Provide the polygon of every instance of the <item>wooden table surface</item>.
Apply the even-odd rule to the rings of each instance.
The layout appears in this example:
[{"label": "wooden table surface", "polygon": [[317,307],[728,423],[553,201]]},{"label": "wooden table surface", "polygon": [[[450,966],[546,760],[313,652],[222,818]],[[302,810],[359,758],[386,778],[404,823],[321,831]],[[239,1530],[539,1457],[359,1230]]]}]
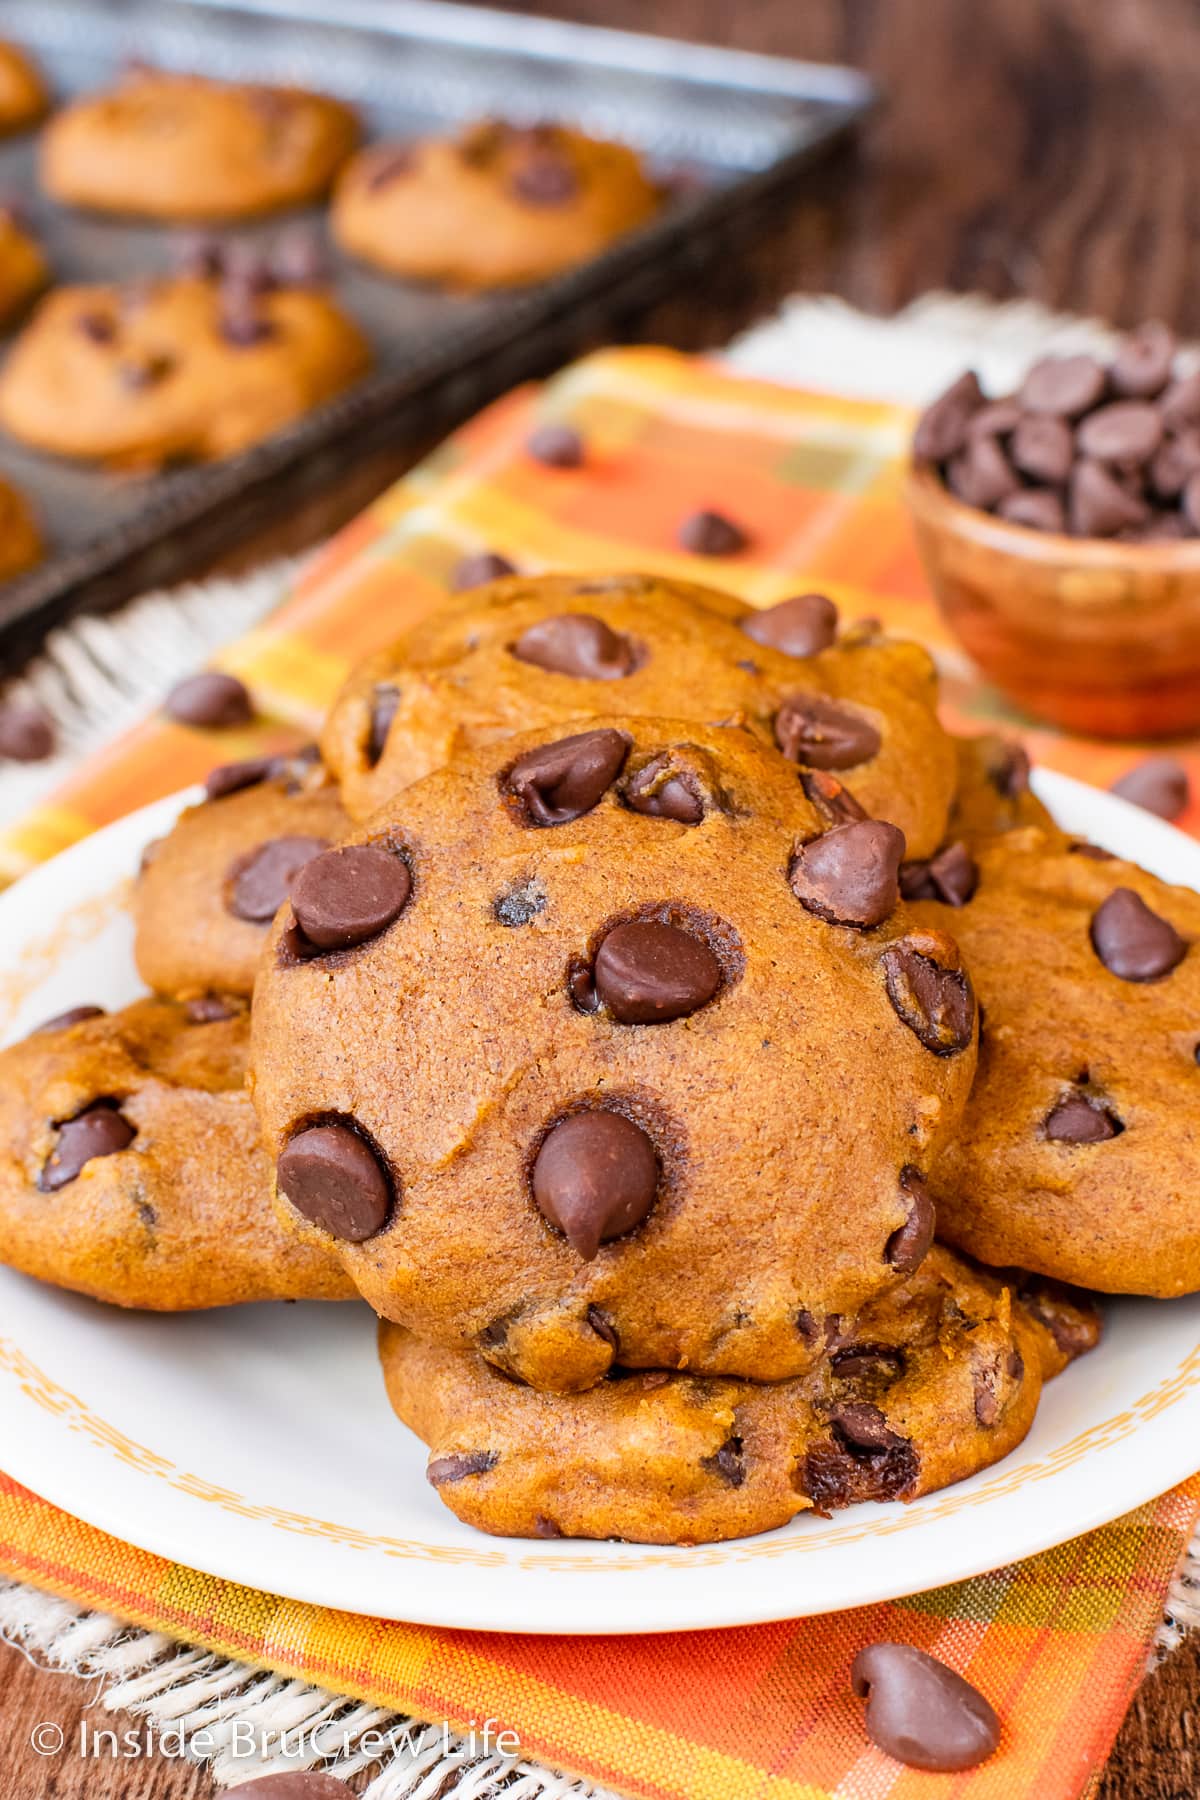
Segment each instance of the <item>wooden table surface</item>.
[{"label": "wooden table surface", "polygon": [[[886,313],[935,286],[1021,296],[1128,325],[1151,314],[1200,336],[1195,232],[1200,211],[1200,14],[1191,0],[739,0],[558,0],[542,5],[523,8],[791,55],[852,62],[873,74],[887,99],[855,158],[844,160],[811,192],[791,202],[743,265],[726,267],[685,300],[659,309],[638,333],[694,348],[719,343],[791,290],[832,291],[865,308]],[[15,1650],[0,1646],[7,1744],[0,1758],[0,1794],[19,1800],[196,1800],[213,1792],[204,1772],[158,1758],[110,1764],[39,1758],[27,1747],[30,1730],[41,1719],[61,1724],[70,1743],[94,1693],[78,1680],[32,1668]],[[1098,1800],[1193,1800],[1200,1791],[1200,1757],[1195,1722],[1200,1686],[1200,1645],[1192,1640],[1143,1684],[1105,1775]],[[322,508],[311,508],[269,547],[311,540],[364,499],[362,477]],[[377,488],[401,464],[399,455],[365,479]],[[244,565],[268,547],[254,543],[237,560]]]}]

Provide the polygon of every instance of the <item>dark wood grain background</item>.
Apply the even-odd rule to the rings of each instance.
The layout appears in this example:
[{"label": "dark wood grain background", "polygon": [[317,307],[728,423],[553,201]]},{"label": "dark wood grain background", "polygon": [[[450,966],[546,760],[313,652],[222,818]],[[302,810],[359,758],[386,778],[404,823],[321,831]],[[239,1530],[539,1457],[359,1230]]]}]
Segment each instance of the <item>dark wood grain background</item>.
[{"label": "dark wood grain background", "polygon": [[[782,210],[742,264],[721,269],[699,294],[659,310],[640,331],[690,348],[719,343],[791,290],[832,291],[869,310],[888,313],[929,288],[974,289],[999,297],[1022,296],[1127,325],[1151,314],[1200,336],[1200,7],[1192,0],[560,0],[523,9],[864,67],[887,96],[859,151]],[[0,1648],[0,1687],[8,1742],[0,1752],[0,1796],[14,1800],[197,1800],[213,1791],[204,1772],[156,1759],[107,1765],[34,1756],[28,1734],[39,1719],[61,1723],[70,1741],[95,1692],[71,1678],[34,1669],[15,1650]],[[1196,1710],[1200,1689],[1200,1646],[1192,1640],[1142,1686],[1104,1778],[1099,1800],[1196,1800],[1200,1787]],[[313,514],[305,536],[330,522]]]}]

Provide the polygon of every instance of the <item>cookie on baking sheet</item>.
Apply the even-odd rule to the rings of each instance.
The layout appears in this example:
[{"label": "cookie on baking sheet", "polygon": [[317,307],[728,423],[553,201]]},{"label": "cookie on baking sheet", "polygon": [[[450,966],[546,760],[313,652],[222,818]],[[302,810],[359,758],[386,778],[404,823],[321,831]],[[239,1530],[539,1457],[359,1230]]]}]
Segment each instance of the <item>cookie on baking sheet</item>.
[{"label": "cookie on baking sheet", "polygon": [[187,999],[210,992],[250,995],[270,921],[286,897],[290,880],[306,860],[335,843],[349,827],[336,789],[319,763],[299,757],[283,757],[221,766],[209,776],[210,799],[185,811],[167,835],[148,847],[134,891],[134,957],[142,979],[157,992]]},{"label": "cookie on baking sheet", "polygon": [[233,454],[271,435],[352,383],[369,366],[370,350],[357,327],[324,295],[307,288],[279,288],[260,293],[206,279],[179,277],[123,286],[97,285],[57,288],[43,301],[17,340],[0,375],[0,427],[33,447],[63,456],[150,469],[173,460],[209,460]]},{"label": "cookie on baking sheet", "polygon": [[259,1145],[253,1108],[243,1086],[249,1021],[243,1001],[211,997],[190,1007],[148,998],[109,1016],[84,1006],[0,1053],[0,1261],[41,1280],[120,1306],[159,1311],[183,1311],[265,1299],[348,1297],[351,1290],[334,1259],[280,1231],[271,1209],[271,1168]]},{"label": "cookie on baking sheet", "polygon": [[354,672],[331,710],[323,736],[323,753],[343,788],[347,811],[359,819],[462,749],[487,744],[512,733],[610,711],[743,724],[795,761],[831,818],[866,814],[893,822],[904,832],[909,856],[929,855],[941,844],[955,782],[955,749],[936,719],[936,676],[928,653],[913,643],[853,634],[838,642],[836,610],[824,596],[807,595],[760,612],[727,594],[685,582],[647,575],[548,575],[500,579],[442,602],[400,640]]},{"label": "cookie on baking sheet", "polygon": [[1200,897],[1054,832],[1027,827],[974,845],[972,896],[958,907],[941,900],[916,901],[912,910],[929,928],[953,931],[977,989],[983,1022],[978,1073],[963,1125],[932,1170],[940,1233],[990,1264],[1017,1264],[1091,1289],[1166,1297],[1200,1289],[1200,1068]]},{"label": "cookie on baking sheet", "polygon": [[70,206],[172,221],[231,219],[259,215],[313,201],[325,192],[358,139],[354,113],[339,101],[297,88],[223,82],[200,76],[137,66],[107,91],[86,94],[60,110],[46,127],[41,146],[41,177],[48,194]]},{"label": "cookie on baking sheet", "polygon": [[477,1345],[488,1359],[542,1388],[587,1388],[614,1362],[775,1378],[803,1372],[820,1352],[831,1315],[851,1315],[918,1265],[933,1235],[922,1173],[959,1120],[974,1065],[974,997],[948,934],[914,930],[896,894],[901,835],[893,826],[858,819],[828,833],[789,762],[744,730],[629,717],[532,732],[469,752],[400,795],[337,849],[301,870],[259,967],[254,1006],[254,1090],[286,1217],[308,1241],[333,1247],[374,1309],[437,1342]]},{"label": "cookie on baking sheet", "polygon": [[[389,1397],[401,1420],[430,1446],[428,1478],[455,1515],[479,1529],[508,1536],[610,1538],[657,1543],[704,1543],[768,1530],[811,1508],[823,1513],[861,1501],[913,1500],[996,1463],[1021,1441],[1033,1420],[1044,1376],[1062,1367],[1063,1357],[1050,1334],[999,1280],[936,1245],[911,1281],[870,1307],[809,1375],[775,1384],[621,1369],[583,1395],[553,1396],[505,1380],[473,1351],[430,1346],[395,1324],[380,1325],[380,1353]],[[1080,1301],[1072,1313],[1077,1352],[1099,1336],[1097,1314]]]},{"label": "cookie on baking sheet", "polygon": [[0,204],[0,325],[5,325],[23,311],[46,284],[49,277],[49,269],[39,244],[18,209]]},{"label": "cookie on baking sheet", "polygon": [[41,534],[33,513],[23,495],[10,483],[0,476],[0,581],[7,580],[39,562],[44,552]]},{"label": "cookie on baking sheet", "polygon": [[47,91],[39,70],[27,52],[11,42],[0,40],[0,138],[21,132],[37,122],[46,112],[49,102]]},{"label": "cookie on baking sheet", "polygon": [[357,155],[339,178],[332,209],[333,234],[344,251],[392,274],[474,290],[532,283],[589,260],[625,233],[647,221],[663,200],[633,149],[551,123],[523,129],[497,120],[469,125],[456,136],[374,145]]}]

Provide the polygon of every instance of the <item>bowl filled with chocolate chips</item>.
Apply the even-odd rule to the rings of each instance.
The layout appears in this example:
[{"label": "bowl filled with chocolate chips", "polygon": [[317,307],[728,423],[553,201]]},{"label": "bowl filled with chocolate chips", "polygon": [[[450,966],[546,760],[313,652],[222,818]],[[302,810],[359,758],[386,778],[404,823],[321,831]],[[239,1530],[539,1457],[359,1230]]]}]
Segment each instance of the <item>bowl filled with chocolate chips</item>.
[{"label": "bowl filled with chocolate chips", "polygon": [[1089,354],[1047,355],[1031,366],[1015,393],[987,396],[973,371],[964,372],[922,415],[914,435],[908,498],[925,567],[944,617],[975,661],[1006,693],[1033,712],[1075,731],[1108,736],[1165,736],[1200,725],[1200,369],[1182,367],[1173,336],[1164,326],[1150,322],[1128,335],[1108,362]]}]

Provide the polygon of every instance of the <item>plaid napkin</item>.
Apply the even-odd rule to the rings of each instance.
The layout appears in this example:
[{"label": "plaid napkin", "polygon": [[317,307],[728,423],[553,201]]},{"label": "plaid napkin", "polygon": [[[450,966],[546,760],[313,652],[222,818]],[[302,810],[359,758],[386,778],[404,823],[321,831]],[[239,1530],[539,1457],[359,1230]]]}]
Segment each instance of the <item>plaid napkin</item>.
[{"label": "plaid napkin", "polygon": [[[87,1527],[0,1476],[0,1570],[192,1642],[377,1703],[461,1727],[490,1716],[518,1733],[524,1755],[650,1800],[1075,1800],[1093,1786],[1140,1673],[1169,1582],[1200,1510],[1200,1477],[1112,1525],[1012,1568],[893,1605],[734,1631],[614,1639],[542,1638],[415,1628],[299,1604],[173,1565]],[[809,586],[830,592],[848,620],[868,613],[931,644],[944,668],[948,720],[962,728],[1021,725],[974,676],[942,629],[927,595],[901,503],[900,484],[910,416],[905,410],[772,387],[660,350],[619,350],[595,354],[540,389],[523,389],[487,410],[334,540],[277,614],[218,658],[252,687],[262,720],[244,732],[214,735],[152,718],[89,763],[46,803],[0,838],[0,867],[13,875],[135,807],[201,776],[214,761],[249,754],[313,733],[348,667],[438,602],[463,554],[492,549],[524,570],[646,568],[720,583],[763,605]],[[901,1769],[869,1745],[847,1679],[855,1649],[884,1636],[924,1646],[973,1679],[1006,1721],[1002,1751],[979,1770],[950,1778]],[[1138,752],[1024,730],[1035,759],[1104,785],[1136,759]],[[701,506],[728,513],[750,534],[747,553],[718,563],[677,550],[678,523]],[[533,424],[569,418],[587,439],[587,465],[578,471],[543,468],[523,450]],[[1200,777],[1200,743],[1183,753]]]}]

